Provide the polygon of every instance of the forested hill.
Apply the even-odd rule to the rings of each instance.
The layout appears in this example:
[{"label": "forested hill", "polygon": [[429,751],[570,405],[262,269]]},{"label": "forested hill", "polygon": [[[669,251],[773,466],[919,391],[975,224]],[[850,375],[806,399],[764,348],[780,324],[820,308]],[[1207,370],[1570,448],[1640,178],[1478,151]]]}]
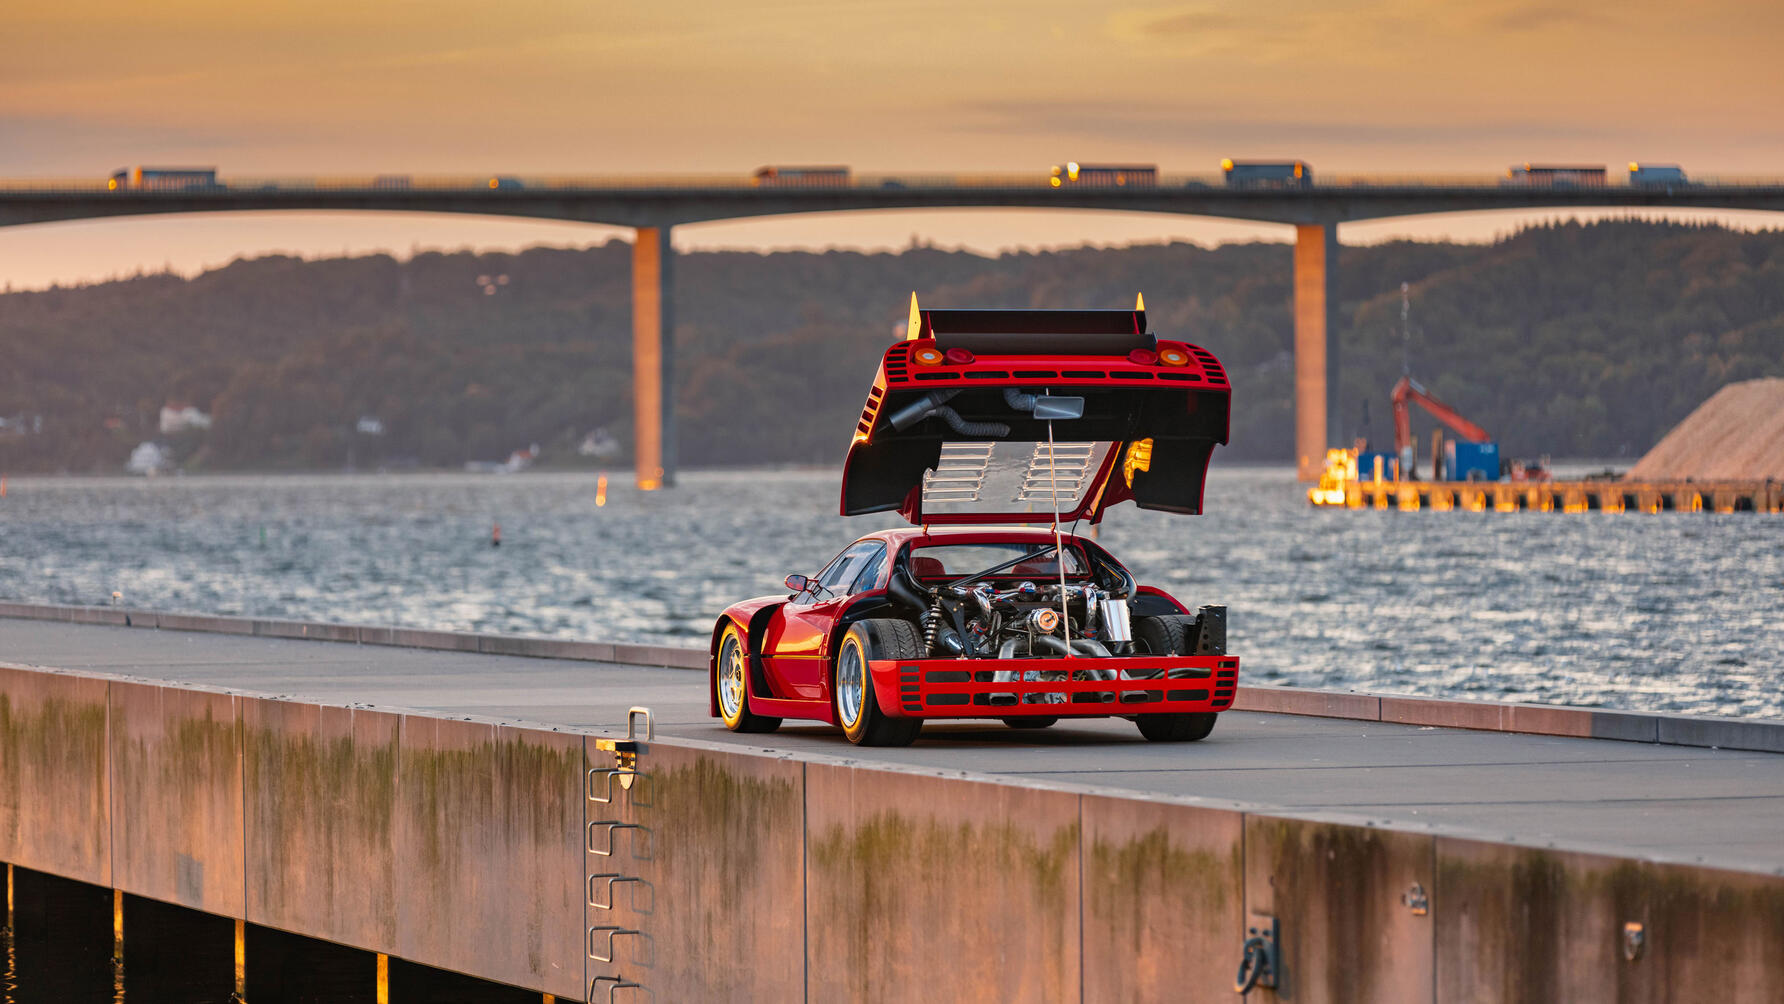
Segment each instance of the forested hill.
[{"label": "forested hill", "polygon": [[[598,426],[629,443],[629,248],[612,243],[583,250],[535,249],[516,254],[423,253],[404,263],[385,256],[309,261],[278,256],[238,262],[190,280],[164,275],[0,297],[0,471],[117,471],[138,442],[161,438],[187,467],[215,469],[368,466],[392,462],[454,467],[539,442],[548,461],[578,462],[574,447]],[[1392,438],[1387,390],[1401,372],[1400,282],[1411,283],[1411,370],[1429,389],[1495,434],[1511,455],[1638,456],[1695,406],[1728,381],[1784,374],[1784,233],[1633,222],[1535,227],[1492,246],[1398,243],[1341,252],[1345,432]],[[697,253],[678,259],[674,308],[682,463],[837,462],[882,350],[905,315],[912,289],[933,306],[1125,307],[1143,290],[1155,332],[1205,345],[1223,360],[1234,384],[1232,459],[1287,460],[1292,451],[1291,250],[1282,244],[1229,245],[1212,250],[1180,244],[985,256],[915,247],[902,253]],[[189,403],[214,416],[212,428],[160,436],[157,415],[168,401]],[[382,436],[355,431],[361,416],[381,421]]]}]

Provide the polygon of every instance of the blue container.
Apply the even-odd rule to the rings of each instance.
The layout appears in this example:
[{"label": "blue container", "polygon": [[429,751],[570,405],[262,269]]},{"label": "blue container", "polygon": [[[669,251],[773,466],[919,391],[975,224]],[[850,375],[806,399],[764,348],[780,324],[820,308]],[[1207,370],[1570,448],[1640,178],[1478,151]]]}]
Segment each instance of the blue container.
[{"label": "blue container", "polygon": [[1358,476],[1361,481],[1368,482],[1374,479],[1374,462],[1376,457],[1381,457],[1381,478],[1385,481],[1394,481],[1397,456],[1388,450],[1378,452],[1361,452],[1358,458]]},{"label": "blue container", "polygon": [[1499,448],[1497,442],[1474,443],[1449,440],[1444,443],[1446,480],[1455,481],[1483,480],[1496,481],[1500,476]]}]

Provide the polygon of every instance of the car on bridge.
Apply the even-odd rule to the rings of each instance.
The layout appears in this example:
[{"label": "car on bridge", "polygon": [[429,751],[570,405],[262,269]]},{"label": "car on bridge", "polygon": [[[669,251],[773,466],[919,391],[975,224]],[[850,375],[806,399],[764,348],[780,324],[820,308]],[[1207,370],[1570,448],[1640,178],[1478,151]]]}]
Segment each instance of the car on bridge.
[{"label": "car on bridge", "polygon": [[1199,514],[1211,451],[1227,441],[1230,386],[1216,357],[1202,348],[1148,333],[1144,311],[920,310],[914,300],[908,338],[887,348],[853,435],[843,472],[841,514],[896,512],[912,525],[865,535],[816,573],[788,575],[787,592],[733,603],[714,624],[710,646],[710,712],[734,732],[768,732],[790,717],[836,724],[857,745],[904,745],[914,740],[928,719],[995,719],[1015,728],[1043,728],[1069,718],[1126,717],[1153,742],[1203,739],[1234,699],[1239,660],[1226,652],[1225,606],[1190,608],[1160,588],[1142,584],[1096,540],[1066,529],[1097,522],[1120,501],[1170,513]]}]

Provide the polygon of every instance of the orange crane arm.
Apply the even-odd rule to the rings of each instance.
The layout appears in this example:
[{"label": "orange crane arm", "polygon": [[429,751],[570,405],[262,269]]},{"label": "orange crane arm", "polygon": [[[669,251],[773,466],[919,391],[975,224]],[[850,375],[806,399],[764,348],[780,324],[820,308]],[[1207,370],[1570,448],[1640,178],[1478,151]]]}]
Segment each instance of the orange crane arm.
[{"label": "orange crane arm", "polygon": [[1492,438],[1485,430],[1463,417],[1453,409],[1437,399],[1410,377],[1403,376],[1392,389],[1392,401],[1394,413],[1396,453],[1402,453],[1413,445],[1410,418],[1409,401],[1416,401],[1434,417],[1467,441],[1478,443],[1487,442]]}]

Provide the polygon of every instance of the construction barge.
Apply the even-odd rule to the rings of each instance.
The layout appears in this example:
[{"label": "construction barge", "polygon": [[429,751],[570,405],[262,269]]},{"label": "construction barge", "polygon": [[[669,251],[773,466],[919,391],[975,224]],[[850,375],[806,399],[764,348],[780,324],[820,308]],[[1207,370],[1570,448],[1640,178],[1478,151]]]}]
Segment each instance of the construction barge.
[{"label": "construction barge", "polygon": [[1784,513],[1784,484],[1776,480],[1719,480],[1629,481],[1614,479],[1511,481],[1434,481],[1400,480],[1380,476],[1379,471],[1367,481],[1359,477],[1355,450],[1329,450],[1326,470],[1319,483],[1308,491],[1309,500],[1315,507],[1486,512],[1620,512],[1642,513],[1681,512],[1732,513],[1741,512]]}]

